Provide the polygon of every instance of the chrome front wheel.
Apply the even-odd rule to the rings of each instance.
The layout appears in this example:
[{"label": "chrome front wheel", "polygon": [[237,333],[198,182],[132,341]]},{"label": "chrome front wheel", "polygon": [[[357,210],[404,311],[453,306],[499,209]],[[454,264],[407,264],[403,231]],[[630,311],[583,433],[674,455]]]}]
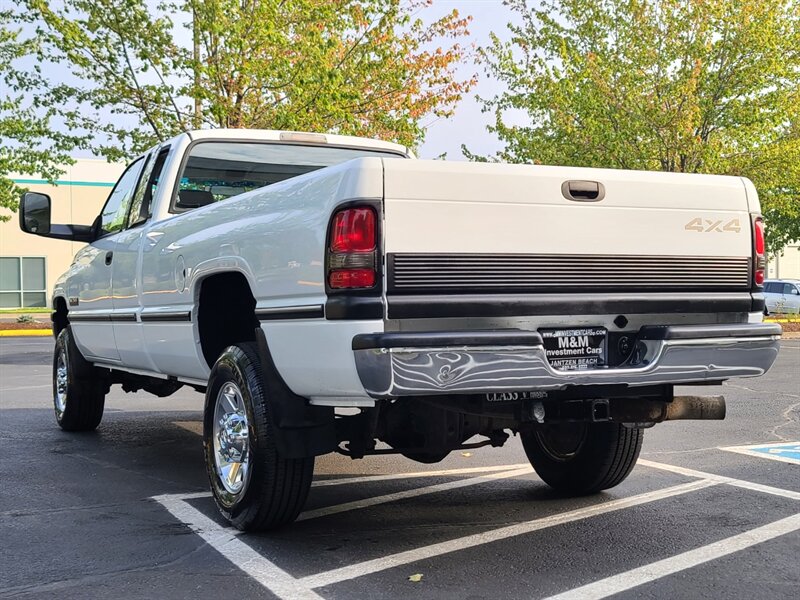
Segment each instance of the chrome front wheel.
[{"label": "chrome front wheel", "polygon": [[55,375],[54,405],[57,419],[60,421],[67,407],[68,377],[68,373],[67,360],[65,348],[59,348],[57,351]]},{"label": "chrome front wheel", "polygon": [[98,426],[103,416],[105,395],[108,389],[108,381],[106,372],[96,368],[86,361],[80,353],[73,339],[70,327],[65,327],[59,334],[56,340],[53,361],[52,393],[55,416],[60,427],[67,431],[91,431]]}]

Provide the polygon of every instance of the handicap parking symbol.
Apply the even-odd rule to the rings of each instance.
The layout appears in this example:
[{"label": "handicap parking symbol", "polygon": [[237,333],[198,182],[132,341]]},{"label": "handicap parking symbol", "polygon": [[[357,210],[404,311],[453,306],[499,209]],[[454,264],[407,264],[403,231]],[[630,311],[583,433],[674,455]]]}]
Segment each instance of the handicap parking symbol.
[{"label": "handicap parking symbol", "polygon": [[720,449],[742,454],[775,460],[788,463],[800,465],[800,442],[783,442],[779,443],[775,443],[741,446],[725,447]]}]

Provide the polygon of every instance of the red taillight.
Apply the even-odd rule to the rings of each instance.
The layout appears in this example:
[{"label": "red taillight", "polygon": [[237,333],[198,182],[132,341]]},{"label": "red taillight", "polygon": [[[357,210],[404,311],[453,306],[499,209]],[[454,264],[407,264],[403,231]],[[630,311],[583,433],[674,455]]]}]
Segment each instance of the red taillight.
[{"label": "red taillight", "polygon": [[764,226],[762,218],[756,218],[754,222],[754,235],[755,251],[756,255],[765,255],[765,249]]},{"label": "red taillight", "polygon": [[753,236],[754,258],[754,283],[758,286],[762,286],[764,282],[766,265],[765,248],[764,223],[761,217],[756,217],[753,222]]},{"label": "red taillight", "polygon": [[332,289],[346,289],[371,288],[375,286],[377,281],[377,219],[375,211],[367,206],[344,209],[336,213],[331,222],[328,256],[328,286]]},{"label": "red taillight", "polygon": [[340,211],[334,217],[331,228],[331,251],[336,253],[363,252],[374,250],[376,246],[376,219],[374,211],[369,208],[353,208]]},{"label": "red taillight", "polygon": [[366,288],[374,286],[376,278],[376,272],[372,269],[349,269],[343,270],[332,271],[329,276],[329,283],[330,287],[336,289],[359,288]]}]

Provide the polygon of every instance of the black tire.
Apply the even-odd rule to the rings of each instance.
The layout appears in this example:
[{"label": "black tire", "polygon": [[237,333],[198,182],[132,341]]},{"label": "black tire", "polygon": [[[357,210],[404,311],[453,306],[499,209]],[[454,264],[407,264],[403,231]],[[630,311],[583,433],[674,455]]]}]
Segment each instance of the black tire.
[{"label": "black tire", "polygon": [[549,485],[558,491],[574,495],[592,494],[618,485],[628,476],[637,461],[643,440],[643,429],[629,428],[617,423],[565,423],[543,426],[522,433],[521,438],[527,456],[536,473]]},{"label": "black tire", "polygon": [[[276,446],[274,416],[266,388],[256,343],[247,342],[226,348],[216,362],[211,372],[206,395],[203,438],[206,468],[215,502],[222,515],[234,526],[241,530],[252,531],[275,529],[294,521],[304,505],[311,485],[315,457],[295,459],[283,458]],[[243,486],[234,492],[226,488],[218,462],[220,456],[214,442],[221,442],[214,432],[215,411],[222,400],[223,388],[238,390],[247,420],[247,443],[246,460],[239,461],[246,466],[245,472],[236,483]],[[241,414],[234,410],[223,416]]]},{"label": "black tire", "polygon": [[53,364],[53,398],[56,421],[64,431],[92,431],[99,425],[103,417],[105,396],[108,390],[108,383],[105,370],[96,368],[83,358],[75,343],[69,325],[58,334],[55,345]]}]

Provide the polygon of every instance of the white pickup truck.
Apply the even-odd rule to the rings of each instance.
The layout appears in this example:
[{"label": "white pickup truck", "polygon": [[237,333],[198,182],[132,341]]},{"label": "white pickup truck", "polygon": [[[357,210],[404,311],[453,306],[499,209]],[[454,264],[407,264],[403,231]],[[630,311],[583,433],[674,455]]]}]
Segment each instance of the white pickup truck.
[{"label": "white pickup truck", "polygon": [[27,192],[20,207],[20,226],[28,233],[88,243],[56,285],[52,302],[55,343],[53,396],[58,425],[73,432],[97,427],[110,384],[166,396],[184,385],[205,393],[204,442],[207,470],[216,504],[234,526],[247,530],[273,528],[293,521],[306,500],[316,456],[335,451],[354,457],[395,451],[420,462],[438,462],[454,449],[504,445],[510,433],[519,434],[531,464],[546,483],[567,493],[588,494],[620,484],[636,463],[645,428],[668,419],[722,419],[726,408],[722,396],[675,396],[673,385],[718,385],[727,378],[763,375],[779,353],[780,326],[763,323],[764,237],[757,190],[744,178],[595,169],[417,160],[399,145],[343,136],[273,131],[216,130],[187,132],[157,146],[129,165],[92,226],[52,224],[48,196]]}]

